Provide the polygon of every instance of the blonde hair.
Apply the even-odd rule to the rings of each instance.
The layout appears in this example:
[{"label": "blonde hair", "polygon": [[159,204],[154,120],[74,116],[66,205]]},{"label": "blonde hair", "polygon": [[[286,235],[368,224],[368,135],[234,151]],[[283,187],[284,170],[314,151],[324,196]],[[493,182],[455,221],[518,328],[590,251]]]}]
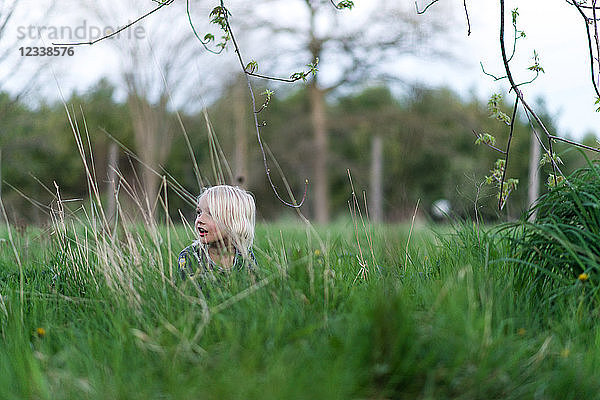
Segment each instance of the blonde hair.
[{"label": "blonde hair", "polygon": [[219,185],[207,188],[200,195],[197,200],[198,201],[202,198],[206,199],[208,210],[218,227],[232,242],[234,246],[243,257],[247,258],[254,239],[255,217],[255,203],[253,195],[249,192],[241,188],[227,185]]}]

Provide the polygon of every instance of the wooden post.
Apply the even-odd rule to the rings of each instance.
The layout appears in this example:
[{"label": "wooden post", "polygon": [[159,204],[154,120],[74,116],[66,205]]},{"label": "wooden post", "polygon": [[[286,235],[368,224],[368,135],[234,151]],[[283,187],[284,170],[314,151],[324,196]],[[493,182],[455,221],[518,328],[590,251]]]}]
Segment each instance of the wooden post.
[{"label": "wooden post", "polygon": [[234,85],[233,94],[234,132],[235,143],[234,152],[234,180],[233,184],[246,188],[249,186],[248,178],[247,159],[248,148],[247,129],[247,120],[245,96],[245,77],[241,76]]},{"label": "wooden post", "polygon": [[318,87],[314,79],[309,88],[311,107],[311,118],[313,133],[314,146],[313,183],[314,193],[313,197],[314,215],[316,218],[316,222],[323,224],[329,222],[329,187],[327,166],[328,150],[327,123],[326,118],[325,92]]},{"label": "wooden post", "polygon": [[0,148],[0,200],[2,196],[2,148]]},{"label": "wooden post", "polygon": [[108,181],[107,192],[107,218],[110,223],[116,215],[116,201],[115,197],[118,177],[116,171],[118,168],[118,147],[116,143],[112,142],[109,145],[108,157],[107,170]]},{"label": "wooden post", "polygon": [[[539,164],[541,152],[541,146],[535,134],[533,132],[531,136],[528,182],[529,183],[528,192],[528,206],[531,207],[535,202],[539,196]],[[535,219],[535,212],[530,216],[530,220]]]},{"label": "wooden post", "polygon": [[371,161],[371,168],[370,185],[371,191],[369,205],[369,209],[371,220],[375,222],[383,222],[383,137],[376,135],[372,138]]}]

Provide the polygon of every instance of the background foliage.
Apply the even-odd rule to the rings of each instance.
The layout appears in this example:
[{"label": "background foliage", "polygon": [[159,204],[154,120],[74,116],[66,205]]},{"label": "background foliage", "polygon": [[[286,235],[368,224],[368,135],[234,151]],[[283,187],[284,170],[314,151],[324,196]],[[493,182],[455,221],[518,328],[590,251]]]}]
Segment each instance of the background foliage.
[{"label": "background foliage", "polygon": [[[440,198],[450,199],[454,214],[495,220],[500,217],[495,208],[495,191],[482,183],[500,154],[484,146],[476,146],[473,131],[495,133],[501,143],[506,130],[502,123],[490,117],[486,103],[475,97],[464,99],[447,89],[415,86],[401,95],[395,95],[385,86],[366,88],[346,95],[329,98],[327,103],[328,129],[331,133],[328,166],[333,216],[347,215],[350,192],[347,169],[351,172],[358,191],[369,191],[371,137],[379,134],[384,140],[384,212],[388,221],[399,221],[411,216],[419,199],[421,215],[429,215],[432,202]],[[46,213],[58,185],[63,199],[83,199],[87,191],[84,170],[63,105],[59,102],[32,107],[3,93],[0,99],[4,116],[0,121],[2,195],[12,221],[41,223],[47,219]],[[267,123],[262,129],[263,140],[276,158],[295,193],[302,193],[305,178],[311,176],[312,155],[308,93],[304,88],[276,95],[259,117]],[[65,101],[84,139],[88,136],[100,190],[107,196],[107,160],[109,143],[116,140],[135,153],[129,108],[115,99],[112,85],[103,79],[86,93],[74,93]],[[204,185],[216,183],[214,161],[220,154],[211,145],[210,135],[216,136],[225,160],[233,161],[237,138],[234,134],[236,117],[232,104],[236,92],[233,86],[207,109],[207,116],[203,112],[179,114],[199,166]],[[267,182],[250,116],[246,115],[245,138],[247,142],[248,171],[242,183],[255,194],[260,218],[275,219],[291,213],[276,200]],[[519,179],[521,187],[511,195],[507,213],[508,217],[518,217],[526,207],[527,165],[530,135],[528,124],[518,120],[508,174]],[[192,194],[198,194],[200,188],[193,171],[192,159],[182,130],[178,127],[166,163],[157,173],[171,175]],[[119,169],[129,182],[139,181],[140,171],[145,169],[121,147],[119,154]],[[584,162],[577,153],[557,145],[567,173]],[[171,192],[169,206],[172,215],[177,215],[177,208],[188,214],[191,207]],[[167,116],[172,126],[179,126],[176,113],[172,110]],[[238,180],[224,168],[227,183],[239,184]],[[270,158],[269,163],[277,179],[276,165]],[[312,211],[308,203],[303,210],[310,216]],[[552,127],[552,119],[546,114],[546,125]],[[584,141],[593,144],[595,136],[591,135]],[[283,181],[276,179],[276,184],[283,189]],[[543,169],[540,179],[545,180],[547,173]]]}]

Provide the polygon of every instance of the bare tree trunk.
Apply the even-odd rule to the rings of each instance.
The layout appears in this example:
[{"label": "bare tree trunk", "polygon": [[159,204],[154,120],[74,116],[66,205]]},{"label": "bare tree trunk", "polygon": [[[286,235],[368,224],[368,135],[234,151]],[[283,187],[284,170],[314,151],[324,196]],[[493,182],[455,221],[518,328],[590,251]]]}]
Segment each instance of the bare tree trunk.
[{"label": "bare tree trunk", "polygon": [[[6,84],[9,83],[20,82],[18,91],[11,102],[15,104],[25,95],[31,92],[35,92],[40,85],[45,83],[48,77],[44,72],[50,70],[49,66],[54,57],[39,57],[36,63],[37,67],[35,69],[28,72],[29,68],[23,68],[22,64],[29,64],[24,60],[28,57],[13,57],[14,49],[20,46],[18,36],[11,35],[14,23],[21,11],[31,9],[31,5],[27,1],[17,0],[0,0],[0,35],[3,45],[0,51],[0,91],[7,91]],[[33,26],[44,24],[48,16],[52,15],[56,4],[55,0],[45,1],[43,7],[36,7],[36,11],[44,11],[34,20],[29,20],[29,30]],[[9,110],[4,107],[0,112],[0,117]],[[17,76],[24,73],[28,76]],[[13,94],[15,88],[10,90]],[[14,37],[18,40],[13,41]]]},{"label": "bare tree trunk", "polygon": [[316,221],[319,223],[327,223],[329,220],[329,208],[328,185],[327,167],[328,149],[326,113],[325,110],[325,92],[317,86],[315,81],[310,86],[311,120],[314,136],[314,196],[313,205]]},{"label": "bare tree trunk", "polygon": [[142,177],[143,195],[147,197],[148,203],[152,206],[158,190],[158,178],[150,170],[150,168],[155,168],[157,163],[157,149],[154,137],[158,134],[156,124],[152,123],[152,112],[148,103],[143,99],[136,96],[131,96],[129,102],[133,124],[134,138],[138,155],[144,164],[141,175]]},{"label": "bare tree trunk", "polygon": [[372,138],[371,161],[371,174],[370,181],[371,185],[370,204],[369,208],[371,220],[375,222],[382,222],[383,218],[383,141],[383,137],[376,135]]},{"label": "bare tree trunk", "polygon": [[118,168],[118,145],[112,141],[109,145],[108,157],[107,170],[108,181],[107,190],[107,217],[109,222],[115,218],[116,212],[116,201],[115,196],[118,178],[116,172]]},{"label": "bare tree trunk", "polygon": [[[532,206],[539,196],[539,164],[541,152],[540,144],[536,137],[532,133],[531,138],[530,150],[529,169],[528,206]],[[535,219],[535,213],[530,216],[530,220]]]},{"label": "bare tree trunk", "polygon": [[234,162],[234,174],[235,184],[247,188],[249,185],[248,179],[247,156],[248,150],[246,105],[244,99],[245,89],[244,80],[238,79],[233,90],[234,133],[235,139]]},{"label": "bare tree trunk", "polygon": [[[2,148],[0,148],[0,201],[2,201]],[[7,217],[3,215],[3,207],[0,207],[0,221],[4,220]]]},{"label": "bare tree trunk", "polygon": [[[144,165],[141,175],[144,195],[147,199],[151,209],[157,197],[160,183],[160,178],[155,171],[158,171],[160,164],[164,162],[170,150],[171,144],[171,137],[168,128],[168,116],[166,110],[166,99],[161,99],[156,106],[150,105],[146,99],[136,94],[129,95],[128,103],[130,110],[133,124],[134,138],[138,155]],[[152,208],[149,212],[153,213]]]},{"label": "bare tree trunk", "polygon": [[0,200],[2,197],[2,148],[0,148]]}]

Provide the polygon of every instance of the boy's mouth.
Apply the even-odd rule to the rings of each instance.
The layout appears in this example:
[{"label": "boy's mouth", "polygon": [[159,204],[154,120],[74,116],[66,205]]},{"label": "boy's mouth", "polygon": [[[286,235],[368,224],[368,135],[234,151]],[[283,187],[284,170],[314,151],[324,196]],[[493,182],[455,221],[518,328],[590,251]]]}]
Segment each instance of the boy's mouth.
[{"label": "boy's mouth", "polygon": [[198,229],[199,236],[203,237],[204,236],[209,232],[205,229],[200,227]]}]

